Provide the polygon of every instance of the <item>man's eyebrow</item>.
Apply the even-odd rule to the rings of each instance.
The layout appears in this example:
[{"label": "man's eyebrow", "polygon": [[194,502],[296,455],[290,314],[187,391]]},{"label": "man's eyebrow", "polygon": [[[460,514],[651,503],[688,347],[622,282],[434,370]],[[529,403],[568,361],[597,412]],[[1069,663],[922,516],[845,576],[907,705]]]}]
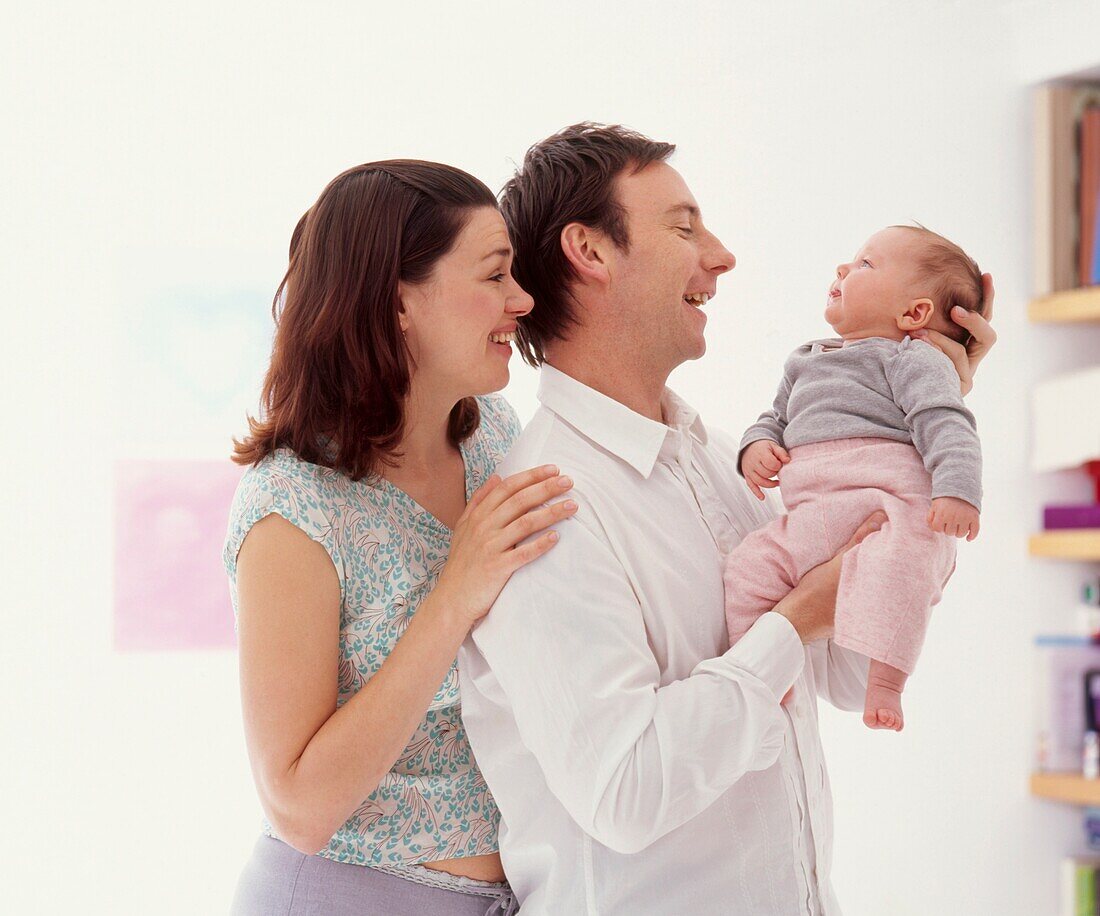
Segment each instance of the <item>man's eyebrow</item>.
[{"label": "man's eyebrow", "polygon": [[502,257],[506,258],[511,256],[512,252],[510,248],[500,248],[487,254],[482,258],[482,262],[486,261],[492,258],[498,257]]},{"label": "man's eyebrow", "polygon": [[681,203],[671,207],[666,211],[665,215],[670,215],[681,212],[686,212],[692,218],[698,218],[700,214],[699,208],[691,204],[685,203]]}]

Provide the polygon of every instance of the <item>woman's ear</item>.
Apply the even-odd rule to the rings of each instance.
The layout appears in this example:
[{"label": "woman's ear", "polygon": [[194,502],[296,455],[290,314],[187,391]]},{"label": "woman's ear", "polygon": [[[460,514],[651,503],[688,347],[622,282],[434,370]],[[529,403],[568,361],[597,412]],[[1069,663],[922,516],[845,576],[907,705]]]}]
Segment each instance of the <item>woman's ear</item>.
[{"label": "woman's ear", "polygon": [[931,322],[935,309],[933,301],[927,298],[922,298],[911,301],[906,312],[897,318],[897,325],[901,331],[908,332],[923,329]]},{"label": "woman's ear", "polygon": [[408,312],[406,305],[412,292],[409,286],[404,282],[399,280],[397,289],[399,302],[398,307],[398,316],[401,333],[405,334],[408,330],[410,322]]},{"label": "woman's ear", "polygon": [[574,222],[563,227],[560,236],[560,243],[565,256],[575,271],[583,280],[606,284],[609,279],[608,267],[604,258],[606,246],[610,243],[605,234],[593,228]]}]

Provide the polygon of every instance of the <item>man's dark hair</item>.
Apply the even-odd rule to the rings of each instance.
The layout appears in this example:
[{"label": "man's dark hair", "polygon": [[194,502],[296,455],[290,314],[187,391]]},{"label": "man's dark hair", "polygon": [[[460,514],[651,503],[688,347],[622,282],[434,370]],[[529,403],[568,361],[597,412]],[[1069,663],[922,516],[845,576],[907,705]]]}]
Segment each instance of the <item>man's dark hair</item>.
[{"label": "man's dark hair", "polygon": [[561,248],[560,235],[565,225],[575,222],[604,231],[624,252],[630,247],[624,210],[614,196],[614,181],[624,170],[634,174],[652,163],[666,161],[676,148],[673,144],[655,141],[623,126],[584,122],[567,127],[529,148],[520,167],[501,192],[500,207],[508,227],[514,249],[513,273],[517,281],[534,299],[534,309],[519,322],[517,341],[519,351],[526,363],[536,367],[545,361],[545,346],[553,340],[566,338],[567,329],[577,321],[570,285],[577,275]]}]

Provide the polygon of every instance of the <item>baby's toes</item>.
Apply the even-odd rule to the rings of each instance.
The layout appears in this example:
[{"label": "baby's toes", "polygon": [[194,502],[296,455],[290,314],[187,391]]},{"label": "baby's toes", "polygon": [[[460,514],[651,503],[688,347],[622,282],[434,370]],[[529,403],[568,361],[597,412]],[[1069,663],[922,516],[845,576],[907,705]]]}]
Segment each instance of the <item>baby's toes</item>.
[{"label": "baby's toes", "polygon": [[879,709],[877,712],[878,728],[900,731],[903,726],[903,719],[900,713],[890,709]]}]

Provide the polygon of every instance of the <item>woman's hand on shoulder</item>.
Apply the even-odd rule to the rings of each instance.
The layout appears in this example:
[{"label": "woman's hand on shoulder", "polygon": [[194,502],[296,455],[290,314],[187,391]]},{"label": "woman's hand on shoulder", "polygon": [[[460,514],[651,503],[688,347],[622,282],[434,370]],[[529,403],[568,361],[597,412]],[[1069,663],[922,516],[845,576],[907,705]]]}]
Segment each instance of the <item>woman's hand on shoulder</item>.
[{"label": "woman's hand on shoulder", "polygon": [[578,506],[571,500],[551,501],[566,494],[572,486],[572,481],[551,464],[513,474],[504,480],[495,474],[474,493],[454,529],[449,557],[433,594],[442,612],[458,614],[465,625],[471,627],[487,613],[513,572],[550,550],[557,541],[557,531],[545,531],[554,524],[575,514]]},{"label": "woman's hand on shoulder", "polygon": [[987,273],[982,276],[984,310],[985,316],[957,307],[952,312],[951,319],[970,334],[969,342],[965,346],[934,330],[915,331],[912,336],[926,341],[950,358],[960,378],[960,386],[963,396],[967,395],[973,387],[973,378],[978,366],[997,341],[997,335],[991,324],[995,291],[991,275]]}]

